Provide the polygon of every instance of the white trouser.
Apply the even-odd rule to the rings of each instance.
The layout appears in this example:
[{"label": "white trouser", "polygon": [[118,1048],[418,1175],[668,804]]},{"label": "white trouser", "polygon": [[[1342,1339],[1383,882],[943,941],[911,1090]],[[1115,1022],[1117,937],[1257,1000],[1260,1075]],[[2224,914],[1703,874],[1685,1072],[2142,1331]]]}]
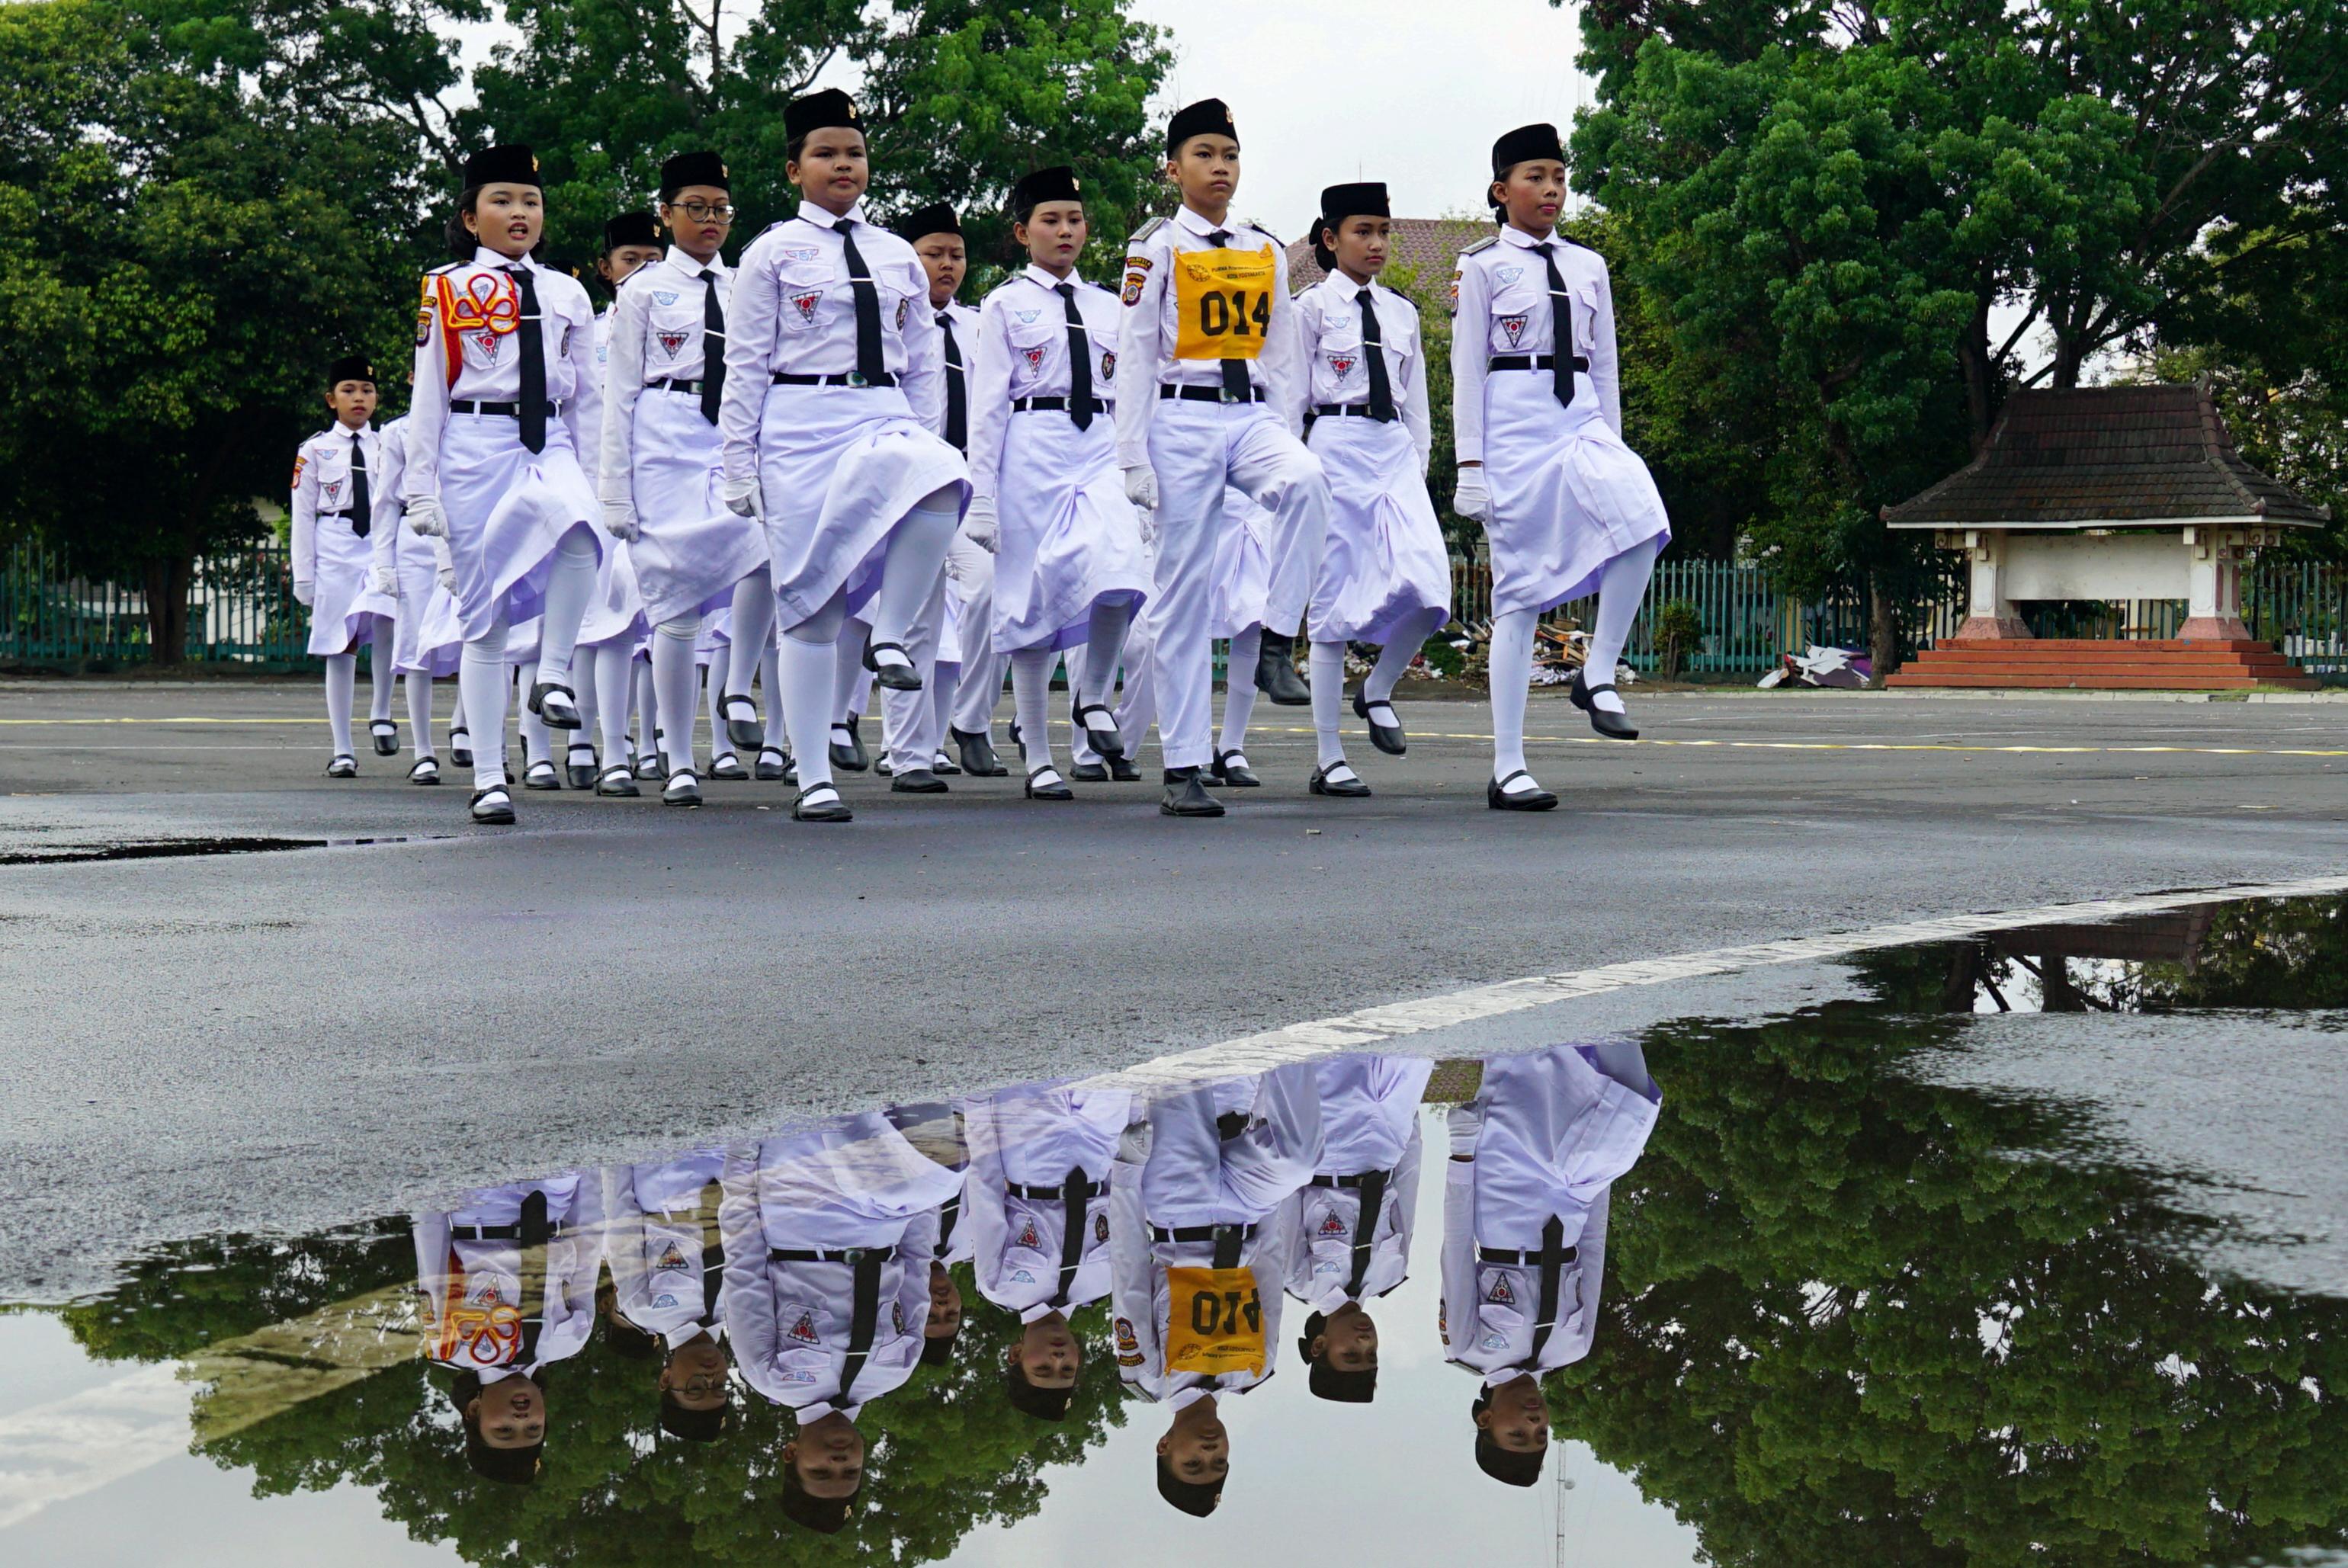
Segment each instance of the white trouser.
[{"label": "white trouser", "polygon": [[891,769],[896,773],[932,766],[944,737],[935,725],[939,707],[934,690],[937,680],[937,657],[943,627],[947,579],[942,572],[907,633],[903,645],[924,685],[921,691],[906,691],[886,686],[880,692]]}]

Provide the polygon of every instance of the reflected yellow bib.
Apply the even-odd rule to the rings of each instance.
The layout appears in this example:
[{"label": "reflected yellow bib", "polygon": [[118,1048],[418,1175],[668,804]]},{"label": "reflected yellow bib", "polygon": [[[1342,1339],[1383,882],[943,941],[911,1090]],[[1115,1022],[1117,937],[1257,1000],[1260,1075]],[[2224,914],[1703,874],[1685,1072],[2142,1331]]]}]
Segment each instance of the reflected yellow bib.
[{"label": "reflected yellow bib", "polygon": [[1175,357],[1189,360],[1255,360],[1261,353],[1270,325],[1275,275],[1275,255],[1269,245],[1253,252],[1225,249],[1174,253],[1170,258],[1178,305],[1179,329]]},{"label": "reflected yellow bib", "polygon": [[1260,1375],[1267,1365],[1262,1308],[1253,1271],[1246,1268],[1169,1267],[1169,1306],[1166,1346],[1166,1370],[1212,1376],[1241,1370]]}]

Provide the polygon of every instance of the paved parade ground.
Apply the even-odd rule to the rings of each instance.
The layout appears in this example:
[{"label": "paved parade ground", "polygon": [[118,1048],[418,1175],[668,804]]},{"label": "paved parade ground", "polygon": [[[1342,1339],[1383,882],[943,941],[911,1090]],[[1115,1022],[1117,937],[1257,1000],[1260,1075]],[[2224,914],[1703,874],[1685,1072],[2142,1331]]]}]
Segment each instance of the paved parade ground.
[{"label": "paved parade ground", "polygon": [[[2348,869],[2348,705],[2313,703],[1913,699],[1844,693],[1641,696],[1642,743],[1598,743],[1562,698],[1536,694],[1530,759],[1564,804],[1546,817],[1485,810],[1486,712],[1471,701],[1405,701],[1408,758],[1354,748],[1377,798],[1352,803],[1306,796],[1312,739],[1297,711],[1259,707],[1259,791],[1233,792],[1223,821],[1160,819],[1154,785],[1088,786],[1072,806],[1024,802],[1013,779],[956,780],[947,798],[893,797],[870,775],[849,782],[853,825],[793,824],[785,785],[714,784],[701,810],[519,791],[519,829],[469,827],[461,786],[407,787],[404,759],[365,758],[358,781],[328,782],[317,694],[310,682],[169,684],[12,682],[0,694],[0,1034],[16,1043],[5,1153],[36,1202],[15,1207],[7,1294],[50,1296],[88,1284],[129,1248],[229,1225],[266,1191],[272,1228],[396,1209],[449,1185],[753,1129],[783,1111],[831,1110],[1054,1073],[1105,1069],[1389,1002],[1756,941],[2188,887],[2291,882]],[[198,841],[289,841],[281,851],[81,859]]]}]

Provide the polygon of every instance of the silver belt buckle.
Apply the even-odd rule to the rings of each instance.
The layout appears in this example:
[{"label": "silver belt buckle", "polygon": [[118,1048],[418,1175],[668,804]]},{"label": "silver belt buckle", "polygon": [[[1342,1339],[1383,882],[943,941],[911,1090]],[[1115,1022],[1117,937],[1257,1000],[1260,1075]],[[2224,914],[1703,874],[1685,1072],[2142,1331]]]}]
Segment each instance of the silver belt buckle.
[{"label": "silver belt buckle", "polygon": [[1242,401],[1241,396],[1231,387],[1226,386],[1220,388],[1220,400],[1226,404],[1236,404]]},{"label": "silver belt buckle", "polygon": [[852,388],[863,388],[869,387],[870,383],[860,371],[851,371],[847,375],[846,385]]}]

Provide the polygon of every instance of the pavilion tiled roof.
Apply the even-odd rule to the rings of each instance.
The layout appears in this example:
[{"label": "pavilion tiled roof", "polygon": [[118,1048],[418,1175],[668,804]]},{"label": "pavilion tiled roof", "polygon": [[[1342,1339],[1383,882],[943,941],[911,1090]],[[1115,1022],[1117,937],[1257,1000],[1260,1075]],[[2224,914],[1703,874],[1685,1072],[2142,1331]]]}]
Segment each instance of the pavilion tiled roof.
[{"label": "pavilion tiled roof", "polygon": [[[1412,266],[1421,290],[1447,286],[1460,253],[1468,244],[1495,233],[1492,222],[1471,219],[1396,219],[1393,221],[1388,265]],[[1288,243],[1287,253],[1292,289],[1301,290],[1321,281],[1327,273],[1313,259],[1310,235]]]},{"label": "pavilion tiled roof", "polygon": [[1985,449],[1966,467],[1904,502],[1882,509],[1884,521],[1895,528],[2003,525],[2047,526],[2253,519],[2268,523],[2312,527],[2329,520],[2329,509],[2312,504],[2240,458],[2206,383],[2181,385],[2021,391],[2011,395]]}]

